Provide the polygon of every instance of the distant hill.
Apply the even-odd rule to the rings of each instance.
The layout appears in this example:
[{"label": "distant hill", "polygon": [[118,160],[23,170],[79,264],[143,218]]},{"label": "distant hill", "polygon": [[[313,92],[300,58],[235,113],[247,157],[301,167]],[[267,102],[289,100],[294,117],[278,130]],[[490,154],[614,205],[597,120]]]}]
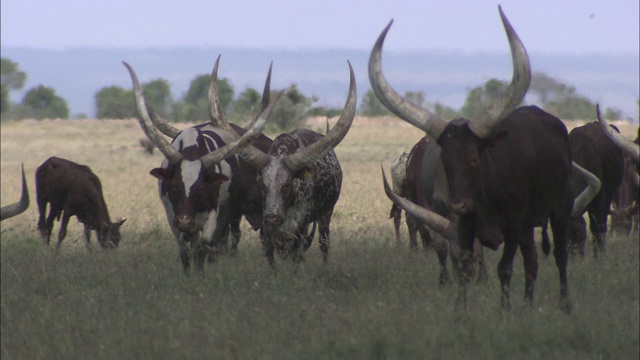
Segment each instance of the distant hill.
[{"label": "distant hill", "polygon": [[[237,95],[247,87],[262,88],[270,60],[274,62],[272,88],[283,88],[295,83],[304,95],[319,97],[318,105],[341,107],[344,103],[348,87],[348,67],[345,61],[350,60],[356,73],[359,98],[370,88],[367,73],[368,51],[352,50],[304,50],[292,51],[219,48],[215,49],[194,48],[122,49],[75,48],[63,50],[50,50],[1,47],[2,56],[18,63],[21,70],[29,74],[24,91],[40,84],[52,87],[68,102],[72,114],[84,113],[90,117],[95,115],[94,95],[101,87],[115,85],[130,88],[132,83],[121,61],[127,61],[135,68],[142,82],[160,78],[169,80],[174,98],[178,99],[187,91],[190,81],[197,75],[210,73],[218,53],[222,54],[219,76],[230,80]],[[433,52],[383,52],[383,64],[387,78],[400,91],[423,91],[427,102],[438,101],[458,109],[466,97],[466,90],[482,84],[491,78],[509,80],[511,73],[510,55],[506,53],[479,53],[469,54],[437,51]],[[578,93],[600,103],[604,107],[611,107],[621,110],[624,116],[638,121],[638,107],[640,75],[638,55],[611,55],[599,54],[577,55],[530,54],[533,70],[542,72],[568,85],[574,86]],[[23,92],[11,94],[14,101],[21,101]],[[528,103],[535,103],[536,98],[527,98]]]}]

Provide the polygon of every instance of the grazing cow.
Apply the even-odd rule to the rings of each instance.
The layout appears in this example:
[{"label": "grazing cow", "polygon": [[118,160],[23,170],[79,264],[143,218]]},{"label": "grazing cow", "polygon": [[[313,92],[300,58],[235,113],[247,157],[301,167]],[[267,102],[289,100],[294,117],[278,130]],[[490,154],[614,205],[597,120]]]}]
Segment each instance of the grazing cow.
[{"label": "grazing cow", "polygon": [[21,213],[25,211],[28,207],[30,202],[29,197],[28,189],[25,175],[24,171],[24,167],[22,164],[22,188],[21,197],[19,201],[15,203],[9,205],[3,206],[0,210],[0,221],[16,216]]},{"label": "grazing cow", "polygon": [[[106,203],[104,199],[100,180],[91,170],[88,166],[78,164],[68,160],[56,157],[51,157],[42,164],[36,171],[36,186],[39,215],[38,227],[43,243],[49,246],[54,220],[61,220],[61,226],[56,247],[56,253],[58,252],[61,244],[66,235],[69,219],[74,215],[84,226],[84,232],[87,248],[90,252],[90,234],[92,229],[96,231],[98,242],[102,248],[116,248],[121,240],[120,228],[126,219],[120,219],[115,222],[111,222]],[[45,215],[48,203],[50,207],[49,214],[45,222]]]},{"label": "grazing cow", "polygon": [[[599,252],[605,253],[605,247],[607,228],[607,220],[611,203],[622,179],[623,173],[623,153],[619,147],[609,139],[598,122],[592,122],[575,128],[570,132],[569,137],[572,160],[593,174],[600,180],[601,186],[600,190],[585,209],[588,213],[590,230],[593,237],[593,253],[596,258]],[[583,257],[586,239],[586,223],[582,213],[576,217],[572,217],[569,229],[570,251],[576,251]],[[572,176],[571,185],[574,197],[578,195],[587,186],[581,176]]]},{"label": "grazing cow", "polygon": [[211,253],[211,260],[218,254],[229,250],[226,241],[231,231],[232,240],[231,251],[234,252],[240,239],[239,223],[243,214],[254,228],[259,228],[261,205],[256,180],[256,171],[235,154],[243,144],[253,141],[260,136],[272,108],[269,104],[270,68],[262,98],[263,110],[252,123],[248,131],[238,129],[244,134],[240,137],[210,124],[197,125],[177,133],[171,144],[158,133],[152,118],[157,115],[146,105],[135,71],[125,62],[132,79],[139,122],[146,135],[165,157],[161,167],[151,170],[150,174],[158,179],[159,194],[165,208],[169,224],[179,245],[179,252],[184,271],[188,274],[192,258],[198,271],[202,271],[206,255]]},{"label": "grazing cow", "polygon": [[[524,258],[525,276],[525,302],[531,306],[533,300],[534,286],[538,270],[537,254],[533,237],[534,227],[543,225],[549,218],[554,237],[554,254],[559,272],[561,308],[566,312],[572,311],[567,280],[567,231],[573,200],[570,195],[569,178],[572,171],[567,128],[560,120],[534,106],[524,107],[514,110],[522,100],[528,89],[531,74],[529,60],[523,45],[499,7],[500,15],[510,44],[514,66],[512,82],[503,94],[477,120],[456,119],[448,123],[429,111],[407,101],[391,87],[382,74],[381,63],[381,48],[391,23],[383,31],[373,48],[369,62],[369,75],[372,87],[383,104],[402,119],[422,129],[441,146],[440,158],[446,175],[451,210],[458,216],[457,236],[460,253],[454,254],[459,271],[459,289],[456,307],[466,308],[467,285],[474,272],[473,250],[474,240],[477,236],[482,244],[493,249],[504,243],[503,254],[498,267],[502,293],[501,303],[504,308],[510,308],[510,283],[515,253],[519,247]],[[447,225],[438,229],[451,237],[451,227]]]},{"label": "grazing cow", "polygon": [[344,137],[348,131],[355,115],[357,94],[353,70],[350,63],[350,82],[349,93],[344,110],[334,127],[324,136],[311,130],[301,129],[281,134],[275,138],[268,153],[243,154],[258,171],[258,181],[263,200],[263,213],[262,238],[265,254],[271,267],[275,267],[274,254],[276,250],[283,259],[290,257],[295,263],[303,260],[303,251],[309,247],[312,239],[307,234],[310,223],[318,222],[319,240],[324,262],[328,259],[330,223],[334,207],[339,197],[342,179],[342,170],[333,149]]}]

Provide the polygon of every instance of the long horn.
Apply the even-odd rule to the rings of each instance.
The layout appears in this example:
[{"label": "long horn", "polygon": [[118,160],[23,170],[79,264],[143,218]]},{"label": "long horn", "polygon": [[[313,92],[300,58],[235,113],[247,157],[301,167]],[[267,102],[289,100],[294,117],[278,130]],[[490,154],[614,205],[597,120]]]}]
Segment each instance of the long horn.
[{"label": "long horn", "polygon": [[357,97],[357,92],[354,72],[350,62],[348,62],[350,73],[350,83],[348,95],[345,106],[339,119],[332,129],[323,137],[316,142],[304,148],[285,158],[285,162],[288,168],[294,172],[310,164],[317,159],[325,155],[338,145],[346,135],[350,127],[355,116]]},{"label": "long horn", "polygon": [[400,196],[394,192],[387,181],[384,169],[381,164],[381,166],[384,188],[386,195],[397,205],[406,211],[415,218],[430,228],[436,231],[449,240],[456,240],[457,236],[456,226],[453,224],[446,218],[434,212],[424,208]]},{"label": "long horn", "polygon": [[601,187],[601,183],[599,179],[593,174],[576,163],[572,161],[572,166],[585,181],[587,183],[587,187],[574,201],[572,213],[571,217],[576,217],[581,216],[584,212],[587,206],[593,199],[597,194]]},{"label": "long horn", "polygon": [[511,50],[513,66],[513,72],[512,81],[501,97],[492,103],[478,118],[471,122],[470,129],[477,135],[482,138],[486,138],[495,126],[500,122],[516,108],[525,96],[529,87],[531,80],[531,71],[529,58],[525,48],[515,31],[499,6],[499,11],[504,28],[507,35]]},{"label": "long horn", "polygon": [[596,105],[597,118],[602,127],[609,138],[625,152],[634,158],[636,162],[640,161],[640,146],[631,141],[623,136],[618,132],[611,128],[601,116],[599,104]]},{"label": "long horn", "polygon": [[[212,71],[208,95],[210,116],[212,125],[225,129],[236,138],[240,137],[235,130],[233,130],[227,121],[222,110],[217,83],[217,75],[220,58],[219,54]],[[253,146],[243,146],[239,154],[256,169],[260,169],[268,161],[268,155]],[[261,112],[258,117],[267,110],[270,102],[270,85],[273,62],[271,62],[265,82],[261,100]],[[281,91],[274,102],[276,103],[284,91]]]},{"label": "long horn", "polygon": [[217,85],[217,75],[219,63],[221,56],[219,54],[214,65],[214,66],[210,80],[210,84],[208,94],[208,101],[210,118],[212,125],[217,127],[222,128],[230,132],[235,133],[231,128],[225,117],[224,113],[219,96],[219,93]]},{"label": "long horn", "polygon": [[176,137],[181,131],[180,129],[174,127],[167,121],[161,117],[155,112],[153,108],[147,105],[147,108],[149,112],[150,118],[154,126],[162,133],[167,136],[171,137],[172,139]]},{"label": "long horn", "polygon": [[381,63],[381,57],[382,47],[387,33],[393,22],[392,19],[379,36],[370,54],[368,72],[371,86],[378,99],[392,112],[402,119],[423,130],[433,139],[437,139],[443,131],[448,123],[428,110],[418,106],[405,99],[396,91],[391,86],[383,75]]},{"label": "long horn", "polygon": [[[200,159],[207,170],[224,159],[246,149],[245,145],[254,141],[262,132],[270,116],[272,110],[282,94],[282,92],[280,92],[273,103],[269,105],[253,120],[248,129],[241,137],[237,137],[234,141],[200,158]],[[262,153],[264,156],[268,156],[266,154]]]},{"label": "long horn", "polygon": [[25,211],[28,207],[30,202],[27,184],[25,175],[24,170],[24,166],[22,163],[22,193],[19,202],[10,205],[4,206],[0,209],[0,221],[4,220],[17,215]]},{"label": "long horn", "polygon": [[122,62],[128,70],[132,79],[134,90],[135,104],[139,122],[143,130],[152,143],[162,152],[165,157],[169,160],[170,164],[175,164],[182,160],[183,156],[177,150],[172,147],[170,143],[157,132],[150,118],[149,112],[136,74],[132,67],[126,62]]}]

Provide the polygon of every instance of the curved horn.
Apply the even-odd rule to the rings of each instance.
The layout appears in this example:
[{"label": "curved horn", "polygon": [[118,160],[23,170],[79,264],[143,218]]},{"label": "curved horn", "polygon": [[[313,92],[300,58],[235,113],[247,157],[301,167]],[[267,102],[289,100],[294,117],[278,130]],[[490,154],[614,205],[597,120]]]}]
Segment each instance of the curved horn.
[{"label": "curved horn", "polygon": [[587,188],[574,200],[574,204],[571,216],[573,217],[577,217],[581,216],[584,212],[587,206],[593,199],[600,190],[601,186],[600,180],[593,174],[576,163],[572,162],[573,167],[584,180],[587,184]]},{"label": "curved horn", "polygon": [[224,114],[219,96],[219,93],[217,85],[217,75],[219,63],[221,56],[219,54],[214,65],[214,66],[210,80],[210,84],[208,94],[208,100],[210,119],[212,125],[226,130],[235,134],[228,123]]},{"label": "curved horn", "polygon": [[332,129],[323,137],[316,142],[304,148],[285,158],[285,162],[288,168],[294,172],[310,164],[317,159],[325,155],[338,145],[346,135],[350,127],[355,116],[357,97],[357,92],[354,72],[349,60],[348,62],[350,73],[350,83],[348,97],[345,106],[339,119]]},{"label": "curved horn", "polygon": [[371,86],[378,99],[392,112],[402,119],[423,130],[434,139],[438,138],[448,123],[428,110],[418,106],[404,99],[399,93],[395,91],[387,81],[382,72],[381,57],[382,47],[387,33],[393,22],[392,19],[379,36],[374,46],[370,55],[368,72]]},{"label": "curved horn", "polygon": [[134,89],[135,105],[139,122],[143,130],[152,143],[161,151],[171,164],[175,164],[182,160],[184,156],[172,147],[170,143],[157,132],[150,118],[149,112],[136,74],[132,67],[126,62],[122,62],[128,70],[132,79]]},{"label": "curved horn", "polygon": [[[262,132],[270,116],[273,107],[282,93],[281,91],[278,95],[275,101],[260,113],[252,122],[249,126],[247,131],[240,137],[236,137],[234,141],[200,158],[200,159],[204,166],[208,169],[226,158],[235,154],[241,151],[246,150],[245,145],[254,141]],[[262,153],[266,158],[266,154]]]},{"label": "curved horn", "polygon": [[597,117],[598,121],[602,126],[604,130],[608,137],[626,153],[633,157],[636,162],[640,161],[640,146],[631,141],[623,136],[618,132],[611,128],[601,116],[599,105],[598,103],[596,106]]},{"label": "curved horn", "polygon": [[27,184],[25,175],[24,170],[24,166],[22,163],[22,193],[19,202],[10,205],[4,206],[0,209],[0,221],[4,220],[17,215],[25,211],[28,207],[30,202]]},{"label": "curved horn", "polygon": [[522,100],[526,94],[530,84],[531,78],[531,71],[529,58],[525,48],[515,31],[499,6],[499,11],[504,28],[507,35],[511,51],[513,66],[513,72],[512,81],[501,97],[492,103],[478,118],[471,122],[470,129],[477,135],[482,138],[486,138],[495,126],[514,110]]},{"label": "curved horn", "polygon": [[154,109],[147,105],[147,108],[149,112],[150,118],[154,126],[162,133],[167,136],[171,137],[172,139],[176,137],[181,131],[180,129],[174,127],[167,121],[161,117],[156,113]]},{"label": "curved horn", "polygon": [[399,206],[421,222],[442,235],[449,240],[456,240],[457,237],[456,232],[456,225],[452,226],[451,221],[434,212],[424,208],[396,194],[390,187],[385,175],[384,168],[381,166],[384,188],[386,194],[395,204]]}]

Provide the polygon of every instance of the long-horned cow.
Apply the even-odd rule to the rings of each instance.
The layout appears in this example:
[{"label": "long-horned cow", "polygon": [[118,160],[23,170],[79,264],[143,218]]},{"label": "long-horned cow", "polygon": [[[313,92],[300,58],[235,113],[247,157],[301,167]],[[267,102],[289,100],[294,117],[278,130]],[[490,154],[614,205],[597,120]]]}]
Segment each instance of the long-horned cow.
[{"label": "long-horned cow", "polygon": [[309,226],[313,223],[318,225],[320,247],[325,263],[328,256],[330,237],[330,223],[334,208],[340,194],[342,179],[342,171],[338,160],[333,150],[347,134],[355,115],[357,96],[354,72],[349,62],[350,76],[350,84],[348,96],[343,112],[337,122],[325,136],[306,129],[299,129],[276,136],[268,152],[255,152],[242,154],[258,171],[258,181],[263,200],[263,222],[261,231],[264,251],[270,265],[275,266],[274,254],[276,250],[282,258],[290,257],[295,262],[303,261],[303,253],[310,245],[312,238],[307,235]]},{"label": "long-horned cow", "polygon": [[501,284],[501,303],[504,308],[510,308],[510,283],[515,253],[519,247],[524,258],[525,276],[525,302],[532,305],[535,281],[538,271],[537,254],[533,236],[533,227],[542,226],[549,218],[554,237],[554,255],[559,272],[561,308],[570,313],[571,307],[567,277],[567,232],[573,201],[570,192],[571,161],[567,128],[559,119],[534,106],[516,108],[526,94],[531,78],[529,59],[522,43],[499,6],[500,15],[510,44],[514,69],[512,81],[501,97],[491,104],[479,118],[473,120],[457,119],[447,122],[425,109],[408,102],[390,86],[382,73],[381,62],[382,45],[391,23],[384,29],[374,46],[369,61],[369,75],[372,88],[383,104],[402,119],[425,131],[441,148],[440,158],[446,174],[451,209],[459,218],[455,229],[442,217],[430,227],[457,238],[460,251],[455,257],[459,272],[459,289],[456,306],[466,308],[467,285],[474,272],[473,245],[476,237],[486,246],[495,249],[504,243],[503,254],[498,266],[498,273]]},{"label": "long-horned cow", "polygon": [[[622,151],[606,134],[604,129],[596,122],[592,122],[575,128],[569,133],[572,160],[597,177],[601,184],[600,190],[585,209],[588,213],[590,231],[593,238],[593,254],[597,257],[599,252],[604,252],[605,248],[607,229],[607,220],[612,201],[620,185],[623,176],[624,156]],[[586,241],[586,223],[582,213],[577,216],[572,216],[569,231],[570,249],[584,256],[584,248]],[[572,176],[571,184],[574,196],[578,195],[587,185],[580,176]]]},{"label": "long-horned cow", "polygon": [[[256,171],[243,160],[235,155],[244,145],[260,137],[272,108],[269,99],[271,67],[269,70],[262,98],[262,111],[253,121],[248,130],[238,129],[242,137],[208,123],[194,126],[178,132],[170,143],[157,131],[152,118],[157,115],[147,106],[137,77],[132,67],[124,63],[132,77],[136,108],[140,125],[147,136],[165,157],[161,167],[151,170],[150,174],[158,179],[159,194],[165,208],[167,219],[179,246],[179,254],[186,274],[193,258],[197,270],[202,271],[205,258],[209,254],[214,257],[228,248],[226,241],[231,231],[232,241],[231,250],[234,251],[240,238],[239,223],[243,214],[255,229],[259,228],[261,204],[256,182]],[[166,134],[172,129],[163,129]]]},{"label": "long-horned cow", "polygon": [[22,188],[21,197],[19,201],[15,203],[8,205],[0,207],[0,221],[16,216],[25,211],[28,207],[30,202],[28,189],[25,176],[24,169],[24,165],[22,165]]},{"label": "long-horned cow", "polygon": [[[54,220],[62,220],[55,252],[58,252],[61,244],[66,236],[68,223],[71,217],[75,216],[84,226],[84,232],[87,248],[89,251],[91,229],[96,231],[98,242],[102,248],[116,248],[121,240],[120,228],[126,219],[119,219],[115,222],[111,222],[107,206],[103,194],[101,182],[88,166],[78,164],[68,160],[52,156],[36,169],[36,186],[39,215],[38,227],[43,243],[49,246]],[[46,205],[50,205],[49,214],[45,221]]]},{"label": "long-horned cow", "polygon": [[597,105],[597,115],[598,121],[608,137],[618,146],[623,150],[624,154],[623,173],[623,177],[612,202],[611,217],[611,227],[613,231],[629,236],[637,235],[640,231],[640,127],[638,130],[638,135],[634,141],[629,140],[619,133],[612,130],[602,118],[599,109]]}]

